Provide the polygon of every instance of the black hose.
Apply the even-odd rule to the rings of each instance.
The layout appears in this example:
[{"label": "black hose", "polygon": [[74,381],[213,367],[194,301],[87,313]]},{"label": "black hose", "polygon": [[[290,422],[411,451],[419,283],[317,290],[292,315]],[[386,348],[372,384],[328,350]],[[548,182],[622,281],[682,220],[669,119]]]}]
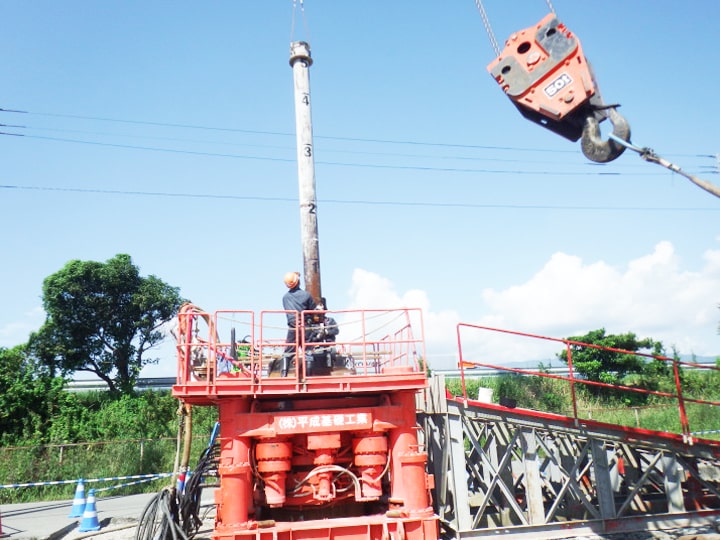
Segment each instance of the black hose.
[{"label": "black hose", "polygon": [[213,445],[206,448],[200,458],[196,468],[186,481],[184,492],[179,499],[179,509],[180,521],[185,532],[190,538],[195,535],[202,524],[202,519],[199,515],[200,510],[203,481],[207,475],[215,475],[217,470],[217,461],[216,446]]},{"label": "black hose", "polygon": [[202,524],[202,519],[199,514],[204,477],[211,475],[216,475],[218,459],[217,454],[218,447],[213,438],[210,444],[203,452],[194,471],[190,474],[183,493],[178,493],[175,487],[166,488],[157,494],[148,504],[141,515],[136,531],[135,540],[189,540],[193,538]]},{"label": "black hose", "polygon": [[135,536],[135,540],[176,540],[181,537],[184,540],[188,540],[188,537],[179,525],[177,517],[176,488],[165,488],[154,497],[148,504],[141,515]]}]

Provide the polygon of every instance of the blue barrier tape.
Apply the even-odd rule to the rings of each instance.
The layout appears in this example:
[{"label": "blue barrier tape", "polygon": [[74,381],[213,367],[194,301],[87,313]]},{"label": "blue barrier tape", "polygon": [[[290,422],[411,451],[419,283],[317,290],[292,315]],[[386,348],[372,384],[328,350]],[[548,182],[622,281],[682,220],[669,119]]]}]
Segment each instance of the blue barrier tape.
[{"label": "blue barrier tape", "polygon": [[0,485],[0,489],[5,488],[35,487],[39,486],[58,485],[67,484],[71,484],[77,483],[77,480],[68,480],[64,481],[60,481],[40,482],[27,483],[17,484],[10,484]]},{"label": "blue barrier tape", "polygon": [[139,484],[170,476],[172,476],[172,473],[161,473],[153,477],[120,484],[101,488],[94,488],[94,491],[97,493],[105,491]]},{"label": "blue barrier tape", "polygon": [[[151,479],[170,476],[173,474],[171,473],[158,473],[154,474],[149,474],[101,478],[89,479],[83,479],[83,483],[102,482],[135,479],[142,479],[147,478]],[[58,481],[36,482],[26,483],[8,484],[0,485],[0,489],[30,487],[34,487],[55,485],[74,484],[79,483],[79,478],[74,480],[62,480]]]},{"label": "blue barrier tape", "polygon": [[151,478],[161,476],[169,476],[173,473],[152,473],[150,474],[124,476],[112,477],[89,479],[83,479],[84,483],[103,482],[123,480],[131,480],[136,479]]}]

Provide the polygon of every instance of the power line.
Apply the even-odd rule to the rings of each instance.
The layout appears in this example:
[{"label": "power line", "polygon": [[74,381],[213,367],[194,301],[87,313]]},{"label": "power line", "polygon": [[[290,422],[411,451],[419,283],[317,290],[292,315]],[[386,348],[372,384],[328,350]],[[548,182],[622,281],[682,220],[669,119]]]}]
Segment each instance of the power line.
[{"label": "power line", "polygon": [[237,154],[229,154],[188,150],[182,150],[169,148],[149,147],[137,145],[131,145],[93,141],[42,136],[36,135],[24,135],[25,138],[37,139],[64,142],[84,144],[99,146],[128,149],[152,151],[204,156],[222,157],[257,160],[276,161],[293,163],[297,160],[294,158],[278,158]]},{"label": "power line", "polygon": [[[13,109],[0,108],[0,112],[18,113],[39,116],[86,120],[137,125],[141,125],[225,132],[290,137],[295,137],[295,133],[291,132],[260,130],[228,127],[210,126],[198,124],[173,123],[141,120],[132,120],[107,117],[43,112],[36,112]],[[576,150],[564,150],[470,144],[437,142],[413,140],[384,139],[320,135],[315,134],[313,138],[318,139],[357,142],[377,143],[395,145],[406,145],[469,149],[498,150],[509,151],[577,154]],[[716,158],[716,154],[672,154],[676,156],[693,157]]]},{"label": "power line", "polygon": [[[498,174],[556,176],[619,176],[624,173],[615,170],[607,171],[603,170],[591,171],[549,171],[506,169],[465,168],[461,167],[438,167],[414,165],[399,165],[315,160],[316,165],[320,165],[363,168],[424,171],[451,172],[483,174]],[[208,152],[112,143],[35,135],[22,135],[26,138],[117,148],[171,153],[200,156],[221,157],[239,159],[292,163],[296,163],[296,158],[286,158],[212,152]],[[637,176],[656,176],[660,173],[648,172],[650,173],[631,173]],[[525,163],[522,161],[517,159],[517,163]]]},{"label": "power line", "polygon": [[[68,133],[109,137],[123,137],[137,139],[168,141],[185,143],[233,146],[238,146],[295,152],[296,147],[289,144],[284,146],[241,142],[233,142],[216,140],[193,139],[176,137],[141,135],[68,129],[30,126],[10,126],[0,123],[0,127],[9,127],[24,128],[38,131]],[[477,156],[436,154],[431,155],[418,153],[371,151],[346,149],[324,148],[320,151],[324,154],[332,153],[341,154],[364,155],[392,157],[430,158],[440,160],[477,161],[489,161],[493,162],[535,164],[539,163],[550,164],[557,164],[557,161],[539,160],[532,160],[515,158],[481,157]],[[601,165],[593,162],[585,162],[584,166],[597,167]],[[33,136],[19,133],[17,135],[31,137]],[[629,165],[633,167],[640,167],[643,165]],[[707,167],[715,168],[715,164]],[[715,156],[701,156],[713,158]]]},{"label": "power line", "polygon": [[[577,206],[543,205],[497,204],[467,203],[451,203],[419,201],[378,201],[354,199],[319,199],[318,202],[323,204],[385,206],[464,208],[475,209],[481,208],[490,209],[549,210],[615,211],[657,211],[720,212],[720,208],[706,207],[647,207],[625,206]],[[91,194],[140,196],[197,199],[215,199],[272,202],[280,202],[297,203],[297,198],[222,194],[207,194],[147,191],[118,190],[62,187],[7,185],[0,185],[0,189],[82,193]]]},{"label": "power line", "polygon": [[[88,120],[138,125],[202,130],[265,135],[295,137],[295,133],[289,132],[258,130],[225,127],[209,126],[194,124],[173,123],[139,120],[132,120],[103,117],[56,113],[34,112],[0,108],[0,112],[7,112],[20,113],[38,116]],[[398,144],[445,147],[473,149],[506,150],[540,152],[558,152],[569,153],[573,151],[505,147],[497,146],[461,144],[451,143],[443,143],[423,141],[362,138],[355,137],[314,135],[314,139],[320,139],[357,142],[366,142],[388,144]]]},{"label": "power line", "polygon": [[[644,173],[620,171],[616,168],[609,170],[602,167],[596,170],[570,171],[565,167],[560,171],[516,169],[493,169],[485,168],[409,165],[380,163],[331,161],[316,160],[316,165],[377,169],[476,174],[510,175],[519,176],[525,175],[562,177],[577,176],[620,176],[624,174],[632,174],[636,176],[658,176],[665,173],[654,171]],[[0,131],[0,135],[12,136],[51,141],[126,149],[189,155],[287,163],[293,163],[297,160],[293,157],[278,157],[227,153],[136,145],[37,135],[22,133],[11,133]],[[89,116],[52,113],[40,113],[0,108],[0,112],[10,112],[35,115],[120,123],[244,133],[270,135],[292,136],[292,133],[206,126],[189,124],[168,123]],[[477,150],[540,151],[544,153],[565,153],[570,151],[558,150],[546,150],[492,146],[424,142],[420,141],[403,141],[380,139],[367,139],[352,137],[320,137],[330,140],[361,142],[369,142]],[[524,166],[537,162],[520,159],[504,159],[473,156],[440,156],[391,153],[375,153],[391,157],[407,157],[440,160],[473,161],[489,161],[520,164]],[[367,155],[372,153],[342,149],[327,152],[350,153]],[[715,161],[716,155],[704,154],[696,154],[695,157],[711,158]],[[27,126],[0,124],[2,126],[23,129]],[[137,137],[137,135],[111,134],[109,136]],[[716,168],[713,162],[711,172],[716,174]],[[219,144],[205,141],[201,144]],[[281,148],[276,146],[264,146],[268,148]],[[582,163],[584,167],[595,164]],[[264,147],[253,143],[252,147]],[[56,129],[56,131],[74,131],[68,130]],[[541,163],[554,163],[546,161]]]}]

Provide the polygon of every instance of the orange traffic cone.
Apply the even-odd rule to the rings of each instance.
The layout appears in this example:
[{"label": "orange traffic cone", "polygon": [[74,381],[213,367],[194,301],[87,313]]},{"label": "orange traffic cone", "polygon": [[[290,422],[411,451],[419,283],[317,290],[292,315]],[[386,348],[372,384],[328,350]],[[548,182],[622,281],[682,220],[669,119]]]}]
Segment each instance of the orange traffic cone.
[{"label": "orange traffic cone", "polygon": [[75,492],[72,509],[68,517],[74,518],[75,517],[82,517],[86,505],[85,492],[84,484],[83,479],[79,479]]},{"label": "orange traffic cone", "polygon": [[84,509],[83,518],[78,530],[80,532],[98,531],[101,528],[98,520],[95,501],[95,493],[93,489],[90,489],[88,495],[87,502]]}]

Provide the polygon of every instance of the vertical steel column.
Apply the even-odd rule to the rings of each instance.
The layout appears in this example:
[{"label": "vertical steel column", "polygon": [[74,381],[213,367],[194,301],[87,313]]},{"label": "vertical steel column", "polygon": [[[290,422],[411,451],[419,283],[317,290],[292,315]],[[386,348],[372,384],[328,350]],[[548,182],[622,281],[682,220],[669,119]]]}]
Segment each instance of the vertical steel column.
[{"label": "vertical steel column", "polygon": [[613,489],[610,477],[610,469],[608,461],[606,443],[593,437],[590,441],[593,464],[594,480],[594,485],[597,496],[599,509],[602,519],[608,519],[615,518],[616,514]]},{"label": "vertical steel column", "polygon": [[538,454],[537,455],[538,445],[535,431],[531,429],[522,429],[521,446],[523,450],[523,454],[524,474],[528,520],[531,525],[545,524],[544,500],[543,498],[542,483]]},{"label": "vertical steel column", "polygon": [[322,301],[320,277],[319,250],[317,214],[317,205],[315,185],[314,154],[311,113],[309,79],[309,68],[312,64],[309,44],[303,41],[291,42],[290,51],[290,65],[293,70],[295,105],[297,154],[299,189],[299,200],[301,223],[301,237],[303,252],[303,268],[306,290],[318,301]]},{"label": "vertical steel column", "polygon": [[464,447],[464,434],[463,421],[464,409],[455,402],[448,402],[447,424],[449,445],[447,451],[451,453],[450,462],[450,470],[446,473],[451,477],[450,488],[453,493],[453,498],[455,502],[455,519],[453,524],[458,535],[462,531],[473,530],[473,518],[470,506],[470,500],[467,483],[468,483],[466,468],[466,455]]},{"label": "vertical steel column", "polygon": [[685,511],[685,507],[682,486],[682,480],[678,468],[678,462],[675,455],[668,453],[664,453],[661,459],[664,481],[664,486],[667,499],[668,513],[681,513]]}]

